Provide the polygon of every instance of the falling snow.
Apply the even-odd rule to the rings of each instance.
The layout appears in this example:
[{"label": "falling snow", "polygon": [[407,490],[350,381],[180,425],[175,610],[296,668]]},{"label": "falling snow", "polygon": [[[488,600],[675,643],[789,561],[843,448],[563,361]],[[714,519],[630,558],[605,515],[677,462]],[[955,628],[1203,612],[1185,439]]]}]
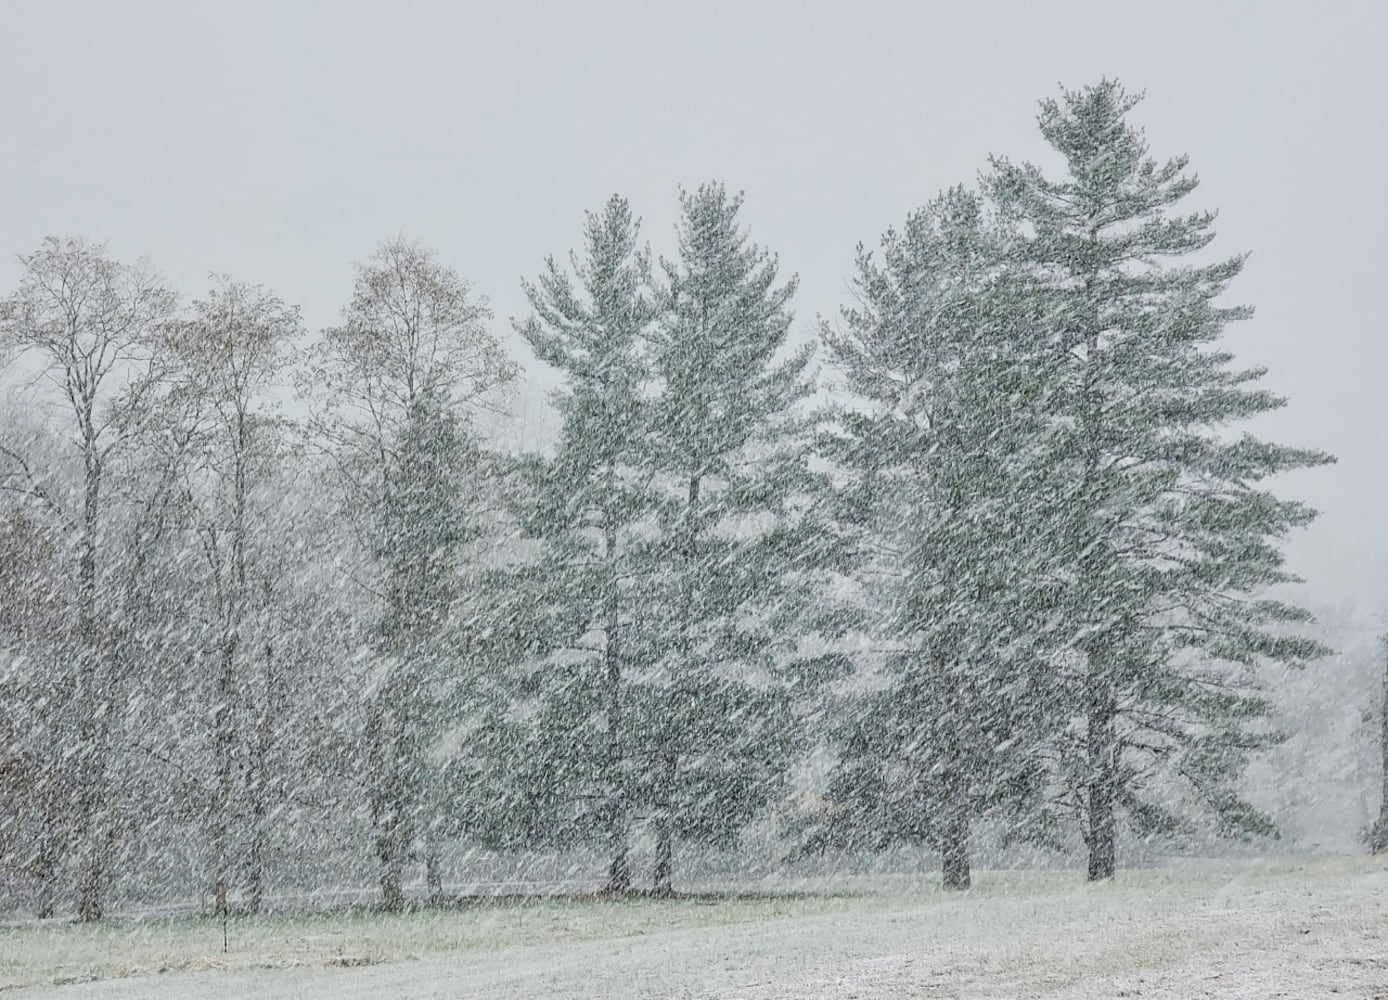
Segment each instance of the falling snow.
[{"label": "falling snow", "polygon": [[[0,314],[0,987],[24,996],[457,995],[913,996],[938,987],[960,996],[1315,996],[1318,990],[1388,990],[1374,921],[1388,875],[1374,858],[1294,859],[1388,849],[1388,804],[1374,808],[1388,754],[1377,642],[1338,651],[1336,622],[1316,619],[1283,550],[1317,515],[1284,484],[1336,462],[1329,452],[1270,441],[1257,420],[1287,404],[1224,338],[1253,314],[1239,297],[1244,255],[1221,246],[1186,159],[1149,150],[1139,96],[1108,79],[1040,103],[1047,166],[994,156],[970,186],[944,190],[848,260],[849,305],[811,324],[796,314],[799,279],[746,222],[745,196],[715,180],[678,191],[674,233],[648,234],[633,203],[618,195],[588,213],[569,250],[537,247],[523,317],[502,324],[466,278],[413,238],[392,237],[356,268],[339,323],[314,331],[280,291],[221,275],[186,299],[155,268],[80,237],[53,237],[23,254]],[[497,433],[534,368],[553,375],[556,434],[533,448],[508,448]],[[1330,833],[1318,811],[1333,784],[1360,810]],[[1331,738],[1349,704],[1357,728]]]}]

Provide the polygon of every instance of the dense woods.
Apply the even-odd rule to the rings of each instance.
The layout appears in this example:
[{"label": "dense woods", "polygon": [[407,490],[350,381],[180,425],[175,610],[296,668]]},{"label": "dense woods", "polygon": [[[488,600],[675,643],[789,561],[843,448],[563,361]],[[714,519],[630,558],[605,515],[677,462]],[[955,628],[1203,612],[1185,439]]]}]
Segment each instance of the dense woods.
[{"label": "dense woods", "polygon": [[1127,838],[1274,837],[1276,825],[1240,793],[1244,766],[1285,734],[1267,699],[1267,668],[1306,666],[1326,654],[1294,599],[1279,543],[1315,513],[1269,488],[1270,478],[1334,459],[1252,437],[1243,422],[1285,405],[1220,343],[1227,325],[1250,317],[1234,296],[1244,257],[1212,255],[1214,214],[1185,207],[1197,183],[1184,158],[1154,160],[1133,117],[1138,98],[1106,81],[1042,102],[1039,125],[1060,169],[994,158],[973,184],[940,193],[852,261],[853,306],[798,335],[795,279],[740,221],[742,197],[713,182],[679,193],[680,219],[669,259],[651,252],[632,207],[618,195],[588,215],[568,258],[541,256],[516,333],[563,381],[553,400],[563,429],[544,453],[503,454],[479,430],[483,413],[505,412],[520,374],[482,297],[427,248],[395,238],[360,265],[339,326],[311,334],[282,294],[222,276],[186,305],[147,263],[122,263],[85,238],[54,238],[21,257],[22,277],[0,304],[0,905],[95,921],[120,899],[198,899],[217,912],[260,910],[282,881],[374,885],[385,908],[448,898],[474,856],[574,858],[567,870],[612,892],[673,893],[681,848],[735,849],[755,830],[793,859],[910,845],[937,852],[947,887],[966,888],[978,837],[1080,856],[1091,880],[1114,876]]}]

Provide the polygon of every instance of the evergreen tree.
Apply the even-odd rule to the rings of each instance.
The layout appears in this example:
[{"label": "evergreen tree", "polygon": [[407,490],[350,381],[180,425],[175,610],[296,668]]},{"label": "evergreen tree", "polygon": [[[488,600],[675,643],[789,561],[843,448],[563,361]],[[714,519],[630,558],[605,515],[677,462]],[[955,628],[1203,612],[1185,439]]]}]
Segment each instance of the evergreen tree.
[{"label": "evergreen tree", "polygon": [[823,334],[861,405],[841,414],[837,456],[850,477],[841,492],[862,532],[859,573],[871,608],[870,633],[887,649],[880,678],[854,700],[838,736],[839,759],[828,795],[836,807],[819,836],[860,848],[880,848],[895,842],[922,842],[940,847],[946,888],[969,886],[969,824],[987,809],[1035,819],[1043,790],[1038,757],[1051,725],[1039,659],[1046,601],[1036,569],[1046,541],[1045,469],[1037,464],[1049,385],[1043,342],[1005,263],[1006,248],[977,195],[956,188],[909,217],[904,230],[883,237],[881,264],[860,248],[855,285],[858,307],[844,310],[842,325]]},{"label": "evergreen tree", "polygon": [[1237,795],[1236,779],[1247,756],[1275,737],[1265,720],[1269,707],[1257,689],[1256,666],[1267,659],[1301,664],[1325,652],[1286,626],[1308,620],[1307,612],[1265,595],[1272,585],[1292,582],[1276,543],[1315,514],[1302,504],[1278,498],[1262,482],[1283,471],[1324,464],[1331,456],[1228,434],[1229,426],[1283,406],[1286,401],[1256,386],[1263,368],[1238,368],[1218,341],[1228,323],[1249,318],[1251,310],[1218,302],[1244,264],[1244,256],[1211,262],[1199,256],[1214,238],[1212,212],[1175,213],[1198,184],[1182,156],[1159,165],[1128,116],[1140,99],[1107,80],[1042,104],[1039,122],[1044,139],[1065,159],[1066,174],[1054,181],[1036,167],[996,160],[987,187],[1015,232],[1029,293],[1044,299],[1053,356],[1063,369],[1065,392],[1050,403],[1056,433],[1049,460],[1069,478],[1060,508],[1068,513],[1063,558],[1050,567],[1052,578],[1065,583],[1064,611],[1074,631],[1055,683],[1083,725],[1081,735],[1061,739],[1062,779],[1082,820],[1091,880],[1114,874],[1119,810],[1141,831],[1173,830],[1183,826],[1183,807],[1163,807],[1156,791],[1179,783],[1225,834],[1270,833],[1272,822]]},{"label": "evergreen tree", "polygon": [[660,570],[642,578],[641,618],[630,654],[649,671],[635,713],[643,763],[632,793],[653,815],[657,842],[654,881],[657,894],[670,893],[676,837],[707,844],[731,842],[782,787],[787,765],[800,744],[791,708],[803,674],[796,655],[799,636],[815,627],[810,611],[822,596],[813,583],[824,551],[815,502],[824,481],[809,469],[808,444],[814,427],[803,406],[812,389],[807,372],[812,347],[786,352],[795,279],[777,286],[777,259],[750,242],[737,223],[742,199],[714,183],[681,195],[678,260],[664,263],[667,286],[662,319],[651,344],[659,395],[652,415],[650,472],[659,492],[651,537],[642,543],[640,556]]},{"label": "evergreen tree", "polygon": [[560,782],[535,782],[531,791],[549,790],[549,826],[556,837],[573,824],[607,840],[611,855],[607,886],[613,892],[630,888],[628,844],[631,807],[627,775],[632,769],[628,694],[631,658],[626,639],[631,630],[636,576],[647,570],[635,563],[634,535],[652,507],[646,436],[651,376],[647,339],[655,312],[648,251],[639,244],[639,226],[624,198],[613,196],[600,214],[587,214],[583,258],[572,254],[572,277],[551,257],[537,283],[524,285],[535,314],[518,328],[540,358],[564,373],[565,383],[554,399],[565,424],[554,460],[535,465],[524,528],[544,546],[538,566],[524,571],[531,588],[541,589],[557,647],[541,666],[540,742],[557,752],[541,755]]}]

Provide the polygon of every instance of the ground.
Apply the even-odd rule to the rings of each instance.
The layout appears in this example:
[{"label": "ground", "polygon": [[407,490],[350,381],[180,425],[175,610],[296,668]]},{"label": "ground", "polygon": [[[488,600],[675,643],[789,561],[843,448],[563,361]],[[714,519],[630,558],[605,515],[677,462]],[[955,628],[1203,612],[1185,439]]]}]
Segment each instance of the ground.
[{"label": "ground", "polygon": [[1388,998],[1388,859],[1346,858],[1291,865],[1199,866],[1123,873],[1111,883],[1087,886],[1076,873],[983,872],[968,893],[945,894],[935,885],[908,879],[777,885],[778,896],[617,901],[570,900],[482,906],[390,916],[363,912],[233,919],[223,955],[221,926],[210,919],[115,921],[93,927],[55,921],[0,924],[0,994],[6,1000],[43,998],[268,998],[589,997],[780,998],[1002,997],[1091,998]]}]

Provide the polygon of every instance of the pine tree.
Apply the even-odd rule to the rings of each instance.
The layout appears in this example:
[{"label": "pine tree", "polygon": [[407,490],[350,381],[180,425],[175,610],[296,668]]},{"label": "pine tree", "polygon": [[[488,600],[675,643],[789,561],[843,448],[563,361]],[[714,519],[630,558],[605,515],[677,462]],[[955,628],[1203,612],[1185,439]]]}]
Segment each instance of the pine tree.
[{"label": "pine tree", "polygon": [[895,842],[922,842],[940,847],[946,888],[969,886],[969,825],[987,810],[1035,818],[1042,789],[1039,753],[1050,727],[1038,658],[1045,600],[1035,571],[1048,534],[1042,492],[1048,474],[1035,459],[1047,433],[1044,417],[1049,386],[1042,340],[1006,265],[1006,247],[978,196],[959,187],[938,198],[883,238],[881,264],[860,248],[855,289],[858,306],[844,310],[841,326],[823,334],[860,405],[843,413],[835,453],[850,477],[842,492],[862,531],[859,572],[870,607],[869,632],[886,650],[880,678],[855,700],[838,736],[839,759],[828,795],[836,807],[820,836],[861,848],[881,848]]},{"label": "pine tree", "polygon": [[650,671],[634,709],[643,765],[632,793],[653,815],[656,834],[655,891],[671,892],[675,839],[706,843],[729,843],[781,789],[789,759],[800,746],[791,706],[797,683],[796,642],[819,595],[811,583],[822,548],[813,511],[822,482],[808,467],[807,444],[813,429],[803,406],[812,389],[807,373],[811,350],[785,351],[795,279],[777,286],[777,259],[750,242],[737,223],[741,200],[716,183],[682,194],[678,260],[663,264],[667,285],[663,314],[652,345],[659,394],[651,422],[652,481],[660,491],[651,536],[639,555],[661,571],[643,576],[642,615],[630,653]]},{"label": "pine tree", "polygon": [[1083,822],[1091,880],[1114,874],[1119,810],[1142,831],[1174,830],[1186,824],[1184,807],[1164,808],[1155,793],[1162,782],[1185,788],[1190,806],[1209,813],[1224,834],[1270,833],[1273,824],[1238,795],[1235,780],[1247,756],[1273,739],[1255,672],[1262,660],[1304,663],[1325,651],[1287,627],[1310,618],[1304,610],[1265,596],[1269,587],[1294,580],[1283,564],[1277,541],[1315,515],[1301,503],[1280,499],[1262,484],[1271,475],[1332,461],[1329,455],[1228,435],[1228,427],[1284,405],[1284,400],[1255,386],[1264,369],[1237,367],[1218,341],[1227,324],[1249,318],[1251,310],[1218,302],[1245,262],[1243,255],[1210,263],[1199,256],[1214,238],[1212,212],[1176,213],[1175,208],[1197,188],[1184,156],[1160,164],[1151,158],[1142,132],[1127,120],[1140,98],[1107,80],[1041,104],[1040,132],[1067,164],[1064,178],[1052,181],[1039,168],[996,160],[987,187],[1014,229],[1030,292],[1046,302],[1053,357],[1064,369],[1066,392],[1050,404],[1058,430],[1049,460],[1070,479],[1060,507],[1069,513],[1064,558],[1051,566],[1052,578],[1065,583],[1064,608],[1074,634],[1055,682],[1083,723],[1083,737],[1060,741],[1065,763],[1060,775]]},{"label": "pine tree", "polygon": [[627,703],[632,661],[625,639],[631,631],[635,574],[633,534],[652,508],[646,435],[651,375],[647,340],[655,311],[648,252],[639,243],[639,225],[625,200],[614,195],[601,213],[586,216],[583,258],[572,255],[573,278],[551,258],[537,283],[524,285],[535,315],[517,328],[541,359],[564,373],[565,383],[554,399],[564,422],[556,457],[535,467],[525,531],[544,545],[538,568],[525,572],[532,586],[541,585],[550,615],[563,619],[554,637],[562,663],[549,656],[541,668],[541,741],[555,749],[550,766],[565,777],[551,801],[564,815],[549,816],[554,835],[568,822],[605,838],[612,854],[606,887],[619,893],[630,888],[628,845],[631,805],[626,776],[632,769]]}]

